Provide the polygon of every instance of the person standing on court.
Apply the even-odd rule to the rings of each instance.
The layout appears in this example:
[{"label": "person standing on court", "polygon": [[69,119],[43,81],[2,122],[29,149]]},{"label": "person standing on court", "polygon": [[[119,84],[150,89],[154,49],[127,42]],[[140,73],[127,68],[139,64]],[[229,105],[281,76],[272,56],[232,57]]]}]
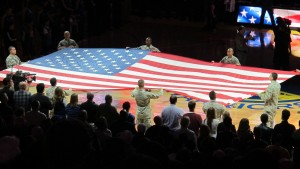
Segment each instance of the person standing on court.
[{"label": "person standing on court", "polygon": [[163,122],[164,125],[169,127],[171,130],[175,131],[175,130],[180,128],[180,120],[182,117],[184,113],[184,111],[180,108],[176,106],[177,100],[177,96],[175,95],[171,95],[169,101],[170,101],[170,105],[166,107],[162,110],[161,115]]},{"label": "person standing on court", "polygon": [[66,48],[77,48],[79,47],[75,40],[71,39],[70,37],[71,35],[69,31],[65,31],[64,34],[64,39],[59,42],[57,49],[60,50]]},{"label": "person standing on court", "polygon": [[146,90],[144,87],[144,80],[140,79],[142,80],[138,80],[138,87],[134,89],[131,93],[131,96],[135,98],[137,106],[136,111],[136,120],[137,125],[142,123],[146,125],[146,126],[148,129],[151,125],[151,116],[152,118],[150,103],[150,99],[156,99],[163,95],[163,89],[159,89],[161,90],[157,93],[154,93],[149,90]]},{"label": "person standing on court", "polygon": [[252,39],[252,37],[249,33],[245,38],[244,34],[245,32],[245,28],[244,26],[241,26],[237,29],[237,33],[235,37],[235,54],[237,58],[238,58],[241,65],[246,65],[247,55],[247,42]]},{"label": "person standing on court", "polygon": [[274,52],[273,63],[274,69],[283,70],[289,70],[290,68],[290,59],[289,59],[291,51],[291,44],[290,46],[291,40],[291,35],[290,37],[291,31],[286,20],[280,17],[277,17],[276,20],[277,25],[273,28],[273,30],[275,38],[274,40],[275,44]]},{"label": "person standing on court", "polygon": [[274,72],[270,74],[269,79],[271,82],[264,93],[259,93],[258,95],[264,102],[264,111],[268,116],[268,126],[272,128],[274,127],[274,118],[276,114],[278,103],[278,97],[280,93],[281,87],[281,85],[276,81],[278,77],[278,74]]}]

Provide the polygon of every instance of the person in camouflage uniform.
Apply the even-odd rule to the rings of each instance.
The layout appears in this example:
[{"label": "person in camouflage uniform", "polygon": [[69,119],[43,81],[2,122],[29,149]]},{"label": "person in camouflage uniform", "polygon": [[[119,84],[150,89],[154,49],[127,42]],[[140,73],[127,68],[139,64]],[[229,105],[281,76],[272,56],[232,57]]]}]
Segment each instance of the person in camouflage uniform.
[{"label": "person in camouflage uniform", "polygon": [[139,80],[138,83],[138,87],[134,89],[131,93],[131,96],[135,98],[137,106],[136,110],[137,124],[144,123],[148,129],[151,125],[151,119],[152,113],[151,115],[150,99],[156,99],[163,95],[163,89],[160,90],[159,93],[152,93],[151,91],[147,90],[145,90],[144,85],[144,80]]},{"label": "person in camouflage uniform", "polygon": [[21,64],[21,60],[20,59],[16,54],[16,48],[13,46],[11,46],[7,49],[9,50],[9,54],[7,58],[6,59],[6,67],[8,68],[12,68],[16,65],[17,65]]},{"label": "person in camouflage uniform", "polygon": [[233,55],[234,52],[232,48],[228,48],[227,51],[227,56],[223,57],[221,61],[219,62],[221,63],[230,64],[241,65],[238,58],[234,56]]},{"label": "person in camouflage uniform", "polygon": [[152,38],[151,37],[147,37],[145,41],[145,45],[139,46],[138,49],[147,50],[149,50],[153,52],[160,52],[160,50],[152,45]]},{"label": "person in camouflage uniform", "polygon": [[79,46],[76,42],[75,40],[71,39],[70,40],[70,36],[71,36],[69,31],[65,31],[64,34],[64,39],[59,42],[57,49],[60,50],[66,48],[78,48]]},{"label": "person in camouflage uniform", "polygon": [[274,126],[274,116],[275,118],[278,102],[278,97],[280,93],[281,87],[281,85],[276,81],[278,77],[278,74],[276,73],[271,73],[269,77],[269,78],[271,82],[267,88],[265,92],[258,94],[258,95],[264,102],[264,110],[268,115],[269,116],[268,121],[268,126],[273,128]]},{"label": "person in camouflage uniform", "polygon": [[215,117],[221,121],[222,121],[222,115],[224,114],[225,110],[225,106],[217,102],[216,101],[216,92],[212,90],[209,94],[210,100],[209,102],[204,103],[202,109],[205,114],[207,114],[207,110],[211,107],[215,109],[216,116]]}]

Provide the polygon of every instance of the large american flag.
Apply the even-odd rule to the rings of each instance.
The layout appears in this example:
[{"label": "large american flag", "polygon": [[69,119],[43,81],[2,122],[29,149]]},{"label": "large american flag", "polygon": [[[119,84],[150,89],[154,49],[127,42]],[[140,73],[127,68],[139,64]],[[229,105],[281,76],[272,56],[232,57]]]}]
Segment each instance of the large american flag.
[{"label": "large american flag", "polygon": [[[96,48],[74,48],[72,49],[64,49],[51,54],[22,64],[14,67],[13,71],[21,70],[23,72],[28,72],[32,74],[36,74],[37,80],[32,84],[43,83],[50,86],[49,79],[55,76],[58,80],[58,85],[66,89],[70,88],[74,91],[94,91],[109,90],[132,89],[136,87],[138,79],[144,79],[146,88],[156,89],[160,88],[202,101],[209,101],[208,93],[212,90],[215,90],[217,94],[217,100],[225,105],[230,104],[264,91],[270,82],[268,78],[271,72],[277,72],[279,75],[278,81],[282,82],[294,76],[295,72],[282,71],[233,65],[229,64],[215,63],[198,60],[170,54],[153,52],[142,50],[132,49],[128,50],[124,49]],[[5,77],[11,70],[7,69],[0,72],[0,77]]]}]

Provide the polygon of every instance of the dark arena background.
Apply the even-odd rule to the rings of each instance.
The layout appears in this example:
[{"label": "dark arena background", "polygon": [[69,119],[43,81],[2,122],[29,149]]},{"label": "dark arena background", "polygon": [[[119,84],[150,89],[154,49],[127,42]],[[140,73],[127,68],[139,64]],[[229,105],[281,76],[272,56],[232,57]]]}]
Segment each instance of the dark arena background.
[{"label": "dark arena background", "polygon": [[[242,25],[246,28],[245,35],[250,35],[254,38],[247,43],[247,59],[245,64],[239,69],[244,71],[259,70],[267,74],[278,71],[292,77],[282,80],[275,123],[280,123],[282,110],[287,109],[292,113],[288,121],[298,129],[300,117],[300,73],[296,71],[300,68],[300,2],[295,0],[273,0],[274,15],[284,17],[291,21],[291,39],[290,70],[285,71],[273,69],[274,41],[274,32],[266,14],[265,24],[261,26],[258,21],[260,16],[257,12],[261,11],[259,0],[236,0],[230,12],[222,0],[117,0],[0,0],[1,29],[0,40],[0,77],[4,79],[11,70],[6,68],[5,60],[8,55],[8,46],[15,46],[19,57],[25,66],[16,67],[12,71],[22,70],[23,72],[34,73],[36,78],[29,90],[32,94],[36,93],[36,83],[43,82],[48,88],[50,78],[55,76],[64,77],[64,71],[52,74],[52,68],[39,71],[38,66],[34,67],[27,66],[32,63],[37,64],[47,62],[52,63],[51,58],[63,59],[65,53],[57,50],[58,43],[63,37],[64,31],[70,31],[72,37],[78,44],[81,52],[88,50],[99,51],[103,49],[122,50],[134,50],[145,43],[146,37],[152,37],[152,44],[160,50],[163,56],[179,56],[183,60],[197,63],[212,64],[221,60],[226,54],[227,48],[235,48],[235,37],[237,33],[237,28]],[[60,133],[47,136],[54,142],[46,141],[48,145],[45,160],[38,156],[44,153],[33,145],[41,146],[42,138],[35,138],[44,134],[38,130],[35,136],[21,137],[21,150],[29,154],[18,153],[11,161],[0,158],[0,168],[17,168],[21,166],[36,168],[72,168],[101,168],[93,166],[102,165],[108,168],[120,167],[124,157],[133,152],[126,147],[131,141],[126,134],[118,136],[123,141],[115,140],[99,147],[95,154],[85,156],[85,147],[79,149],[86,140],[80,140],[82,133],[71,133],[71,127],[79,127],[74,124],[60,124],[76,126],[57,126],[65,129],[59,132],[57,127],[52,130]],[[217,154],[213,157],[206,157],[219,162],[215,164],[209,164],[202,158],[203,154],[194,157],[191,152],[185,157],[185,149],[177,152],[171,152],[168,147],[162,150],[154,145],[147,142],[147,146],[134,145],[137,152],[152,157],[143,159],[143,156],[125,159],[125,162],[135,162],[137,166],[129,166],[138,169],[138,164],[146,168],[184,168],[193,166],[192,162],[188,163],[188,157],[197,159],[205,165],[213,167],[232,164],[222,159],[236,155],[234,150],[229,150],[224,154]],[[131,91],[136,87],[138,78],[123,84],[122,88],[107,85],[100,89],[95,79],[80,79],[80,73],[75,75],[78,80],[69,85],[67,77],[58,79],[58,85],[72,93],[77,93],[79,98],[79,104],[86,101],[87,92],[93,92],[94,100],[97,105],[105,102],[105,95],[110,94],[113,98],[112,104],[119,112],[123,109],[122,104],[127,100],[131,105],[130,112],[136,116],[136,104],[135,99],[131,97]],[[248,118],[251,131],[261,123],[260,117],[263,112],[264,102],[252,91],[245,91],[250,97],[241,97],[236,101],[224,104],[231,115],[233,124],[237,129],[242,118]],[[207,90],[215,90],[198,88],[206,98],[201,99],[188,94],[166,89],[160,98],[151,100],[152,117],[151,122],[155,116],[160,115],[164,107],[170,104],[169,99],[171,95],[176,95],[178,100],[176,105],[186,113],[189,112],[188,102],[192,100],[196,102],[196,113],[201,115],[202,119],[207,118],[202,109],[203,103],[209,99]],[[209,16],[212,2],[214,6],[214,14],[213,21]],[[63,144],[69,144],[71,141],[69,153],[64,151]],[[158,91],[159,85],[151,83],[154,92]],[[204,154],[213,155],[210,151],[202,147]],[[141,163],[144,159],[152,167],[146,167]],[[160,149],[156,153],[149,152],[151,148]],[[238,163],[244,167],[248,158]],[[228,66],[239,73],[238,67]],[[84,64],[82,58],[78,57],[78,63]],[[0,143],[0,154],[4,144]],[[119,72],[116,77],[123,78]],[[35,157],[42,161],[36,163]],[[145,80],[146,89],[149,83]],[[54,161],[50,166],[49,159]],[[270,82],[267,75],[265,81]],[[60,160],[67,156],[66,161]],[[153,77],[147,77],[150,82]],[[60,138],[65,139],[60,144]],[[292,155],[286,158],[292,160]],[[295,158],[300,159],[297,153]],[[83,161],[90,164],[79,163]],[[90,64],[94,61],[86,61]],[[101,83],[106,84],[105,79]],[[66,101],[70,101],[69,95]],[[76,154],[82,154],[76,158]],[[61,149],[57,150],[56,145]],[[259,91],[264,91],[263,87]],[[105,152],[108,156],[104,157]],[[233,74],[237,72],[228,72]],[[111,79],[116,81],[120,79]]]}]

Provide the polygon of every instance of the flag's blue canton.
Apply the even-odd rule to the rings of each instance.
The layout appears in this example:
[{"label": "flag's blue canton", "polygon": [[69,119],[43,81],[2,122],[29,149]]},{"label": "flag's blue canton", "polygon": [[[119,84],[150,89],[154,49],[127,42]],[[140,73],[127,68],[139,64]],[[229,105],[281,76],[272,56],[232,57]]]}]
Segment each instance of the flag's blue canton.
[{"label": "flag's blue canton", "polygon": [[[260,18],[262,10],[262,8],[261,7],[247,6],[240,6],[239,9],[237,20],[238,23],[244,23],[255,24],[259,24],[260,22]],[[271,25],[271,20],[268,12],[266,12],[264,19],[264,24]],[[277,16],[275,15],[272,17],[276,18]]]},{"label": "flag's blue canton", "polygon": [[122,49],[97,49],[75,48],[70,49],[64,49],[53,53],[44,57],[33,60],[28,63],[32,64],[47,67],[65,70],[80,72],[97,74],[108,75],[112,75],[116,74],[142,59],[145,55],[149,53],[149,51],[132,49],[128,50]]}]

